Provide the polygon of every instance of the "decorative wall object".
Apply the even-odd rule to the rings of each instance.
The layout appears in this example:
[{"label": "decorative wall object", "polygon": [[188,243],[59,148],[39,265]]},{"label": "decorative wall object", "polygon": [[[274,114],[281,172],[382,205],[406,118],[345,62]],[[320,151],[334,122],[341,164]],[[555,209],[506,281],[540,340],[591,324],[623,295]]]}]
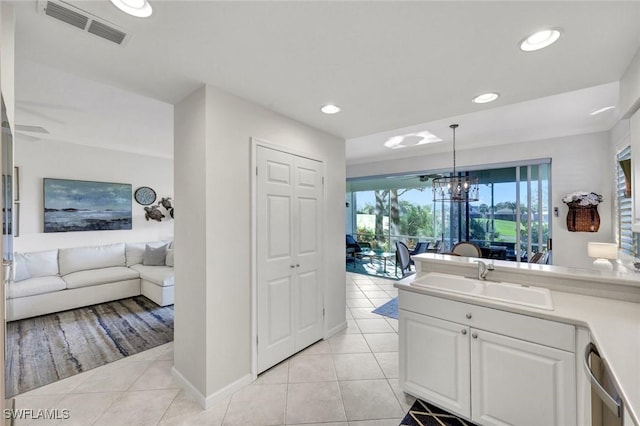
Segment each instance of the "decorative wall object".
[{"label": "decorative wall object", "polygon": [[572,232],[597,232],[600,225],[600,218],[597,209],[597,205],[604,200],[601,195],[591,192],[578,191],[567,195],[563,198],[563,202],[567,204],[569,208],[566,221],[568,230]]},{"label": "decorative wall object", "polygon": [[174,209],[171,202],[171,197],[163,197],[157,204],[149,207],[144,207],[145,213],[145,218],[148,222],[150,219],[160,222],[167,216],[160,211],[160,207],[164,208],[169,215],[173,220],[174,216]]},{"label": "decorative wall object", "polygon": [[172,197],[164,197],[166,198],[162,198],[158,204],[158,206],[161,206],[166,209],[172,219],[174,218],[174,208],[172,205],[171,201]]},{"label": "decorative wall object", "polygon": [[59,179],[44,178],[44,233],[78,231],[117,230],[132,230],[131,184],[127,184]]},{"label": "decorative wall object", "polygon": [[155,206],[148,207],[144,207],[145,213],[145,218],[148,222],[151,218],[151,220],[155,220],[159,222],[161,222],[164,217],[165,219],[165,215],[158,209],[158,206],[153,205]]},{"label": "decorative wall object", "polygon": [[153,189],[149,187],[143,186],[135,190],[134,197],[136,202],[142,205],[146,206],[150,205],[154,203],[156,199],[156,193]]}]

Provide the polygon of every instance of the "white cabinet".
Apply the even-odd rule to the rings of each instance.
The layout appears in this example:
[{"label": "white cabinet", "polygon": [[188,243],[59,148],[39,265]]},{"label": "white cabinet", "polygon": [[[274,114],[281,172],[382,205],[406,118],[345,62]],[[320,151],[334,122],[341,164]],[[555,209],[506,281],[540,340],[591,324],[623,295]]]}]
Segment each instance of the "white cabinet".
[{"label": "white cabinet", "polygon": [[481,425],[556,426],[576,425],[575,327],[507,312],[404,291],[400,291],[400,385],[406,392],[430,402]]},{"label": "white cabinet", "polygon": [[575,368],[574,354],[546,346],[481,330],[471,329],[471,394],[472,420],[484,425],[512,425],[523,426],[556,425],[560,426],[576,424],[575,385]]},{"label": "white cabinet", "polygon": [[418,395],[442,407],[470,418],[470,359],[468,331],[468,327],[448,321],[414,313],[402,311],[400,315],[400,347],[404,349],[400,351],[402,368],[400,379],[404,389],[411,394]]}]

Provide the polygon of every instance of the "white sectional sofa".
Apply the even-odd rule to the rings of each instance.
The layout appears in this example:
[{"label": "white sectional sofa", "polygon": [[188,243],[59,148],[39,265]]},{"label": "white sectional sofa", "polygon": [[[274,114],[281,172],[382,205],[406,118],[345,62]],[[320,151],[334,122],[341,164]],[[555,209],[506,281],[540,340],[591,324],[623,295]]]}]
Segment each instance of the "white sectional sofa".
[{"label": "white sectional sofa", "polygon": [[20,254],[16,252],[14,271],[15,279],[8,284],[6,309],[8,321],[26,318],[139,295],[142,294],[162,307],[174,303],[173,252],[168,242],[154,242],[152,243],[123,243],[89,247],[79,247]]}]

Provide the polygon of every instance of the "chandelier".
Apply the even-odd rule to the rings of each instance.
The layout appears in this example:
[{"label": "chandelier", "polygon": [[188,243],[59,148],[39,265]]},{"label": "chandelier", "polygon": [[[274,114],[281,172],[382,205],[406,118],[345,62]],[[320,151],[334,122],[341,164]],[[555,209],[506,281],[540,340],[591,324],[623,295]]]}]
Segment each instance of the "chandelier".
[{"label": "chandelier", "polygon": [[453,171],[450,176],[445,176],[437,178],[433,180],[433,201],[460,202],[466,202],[464,203],[479,201],[479,191],[478,178],[474,176],[469,176],[468,173],[462,173],[456,172],[455,134],[458,124],[452,124],[449,126],[453,132]]}]

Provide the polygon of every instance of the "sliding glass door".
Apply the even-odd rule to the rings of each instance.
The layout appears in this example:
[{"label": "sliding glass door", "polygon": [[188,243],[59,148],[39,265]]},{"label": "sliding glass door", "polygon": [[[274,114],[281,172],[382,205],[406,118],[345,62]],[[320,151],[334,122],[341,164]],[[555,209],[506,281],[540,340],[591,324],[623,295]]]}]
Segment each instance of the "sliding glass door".
[{"label": "sliding glass door", "polygon": [[441,251],[448,251],[458,241],[471,241],[480,246],[484,254],[498,259],[529,262],[535,253],[547,253],[551,236],[549,223],[550,199],[550,160],[542,160],[537,162],[466,172],[479,178],[480,186],[479,201],[474,203],[434,202],[431,184],[434,174],[377,177],[349,180],[347,184],[347,233],[353,234],[359,241],[369,242],[373,248],[388,251],[394,251],[396,241],[403,241],[411,248],[419,241],[441,241]]}]

